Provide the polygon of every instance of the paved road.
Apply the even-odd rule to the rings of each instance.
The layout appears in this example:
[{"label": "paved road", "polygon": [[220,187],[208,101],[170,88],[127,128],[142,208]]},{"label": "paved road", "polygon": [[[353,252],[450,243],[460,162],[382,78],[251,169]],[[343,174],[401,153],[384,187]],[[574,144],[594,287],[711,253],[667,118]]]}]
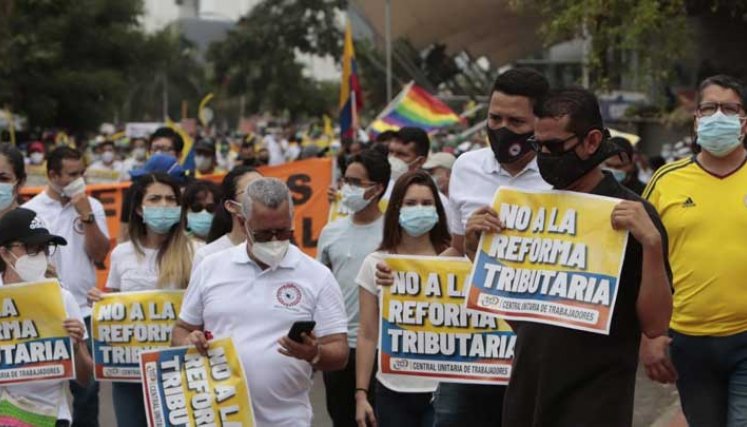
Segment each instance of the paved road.
[{"label": "paved road", "polygon": [[[639,370],[637,385],[633,427],[656,427],[669,425],[668,420],[676,409],[677,395],[675,387],[656,384],[648,380],[643,373]],[[324,388],[321,375],[317,374],[311,394],[311,398],[314,414],[313,427],[331,427],[332,424],[326,412]],[[111,392],[111,385],[103,382],[101,389],[102,405],[100,417],[102,427],[112,427],[116,425],[112,407]]]}]

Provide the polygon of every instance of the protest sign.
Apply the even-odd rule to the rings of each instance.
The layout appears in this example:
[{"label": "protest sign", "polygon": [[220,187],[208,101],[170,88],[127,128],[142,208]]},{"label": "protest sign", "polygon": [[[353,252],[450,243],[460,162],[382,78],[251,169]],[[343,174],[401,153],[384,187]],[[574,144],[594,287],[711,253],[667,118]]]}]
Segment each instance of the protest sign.
[{"label": "protest sign", "polygon": [[149,427],[213,425],[250,427],[254,425],[254,417],[248,388],[243,367],[230,337],[211,341],[207,357],[200,355],[193,346],[141,352],[141,363],[143,391]]},{"label": "protest sign", "polygon": [[38,381],[75,379],[73,343],[62,323],[67,317],[61,290],[59,283],[54,280],[47,281],[0,286],[0,385]]},{"label": "protest sign", "polygon": [[608,335],[618,291],[619,279],[628,238],[627,231],[614,231],[611,226],[611,213],[618,199],[573,192],[553,191],[525,191],[502,187],[496,194],[493,205],[505,228],[501,233],[482,235],[471,276],[467,308],[493,314],[509,320],[518,320],[542,323]]},{"label": "protest sign", "polygon": [[492,316],[468,311],[464,308],[466,283],[472,264],[464,258],[413,256],[386,256],[386,262],[394,274],[394,285],[381,289],[380,318],[379,366],[382,373],[421,378],[426,377],[445,382],[492,384],[506,384],[510,377],[513,349],[516,337],[506,323]]},{"label": "protest sign", "polygon": [[184,294],[184,290],[157,290],[123,293],[110,293],[103,295],[101,300],[93,304],[92,315],[94,378],[100,381],[104,380],[126,382],[139,382],[141,377],[139,355],[142,351],[169,347],[171,339],[171,331],[179,312]]}]

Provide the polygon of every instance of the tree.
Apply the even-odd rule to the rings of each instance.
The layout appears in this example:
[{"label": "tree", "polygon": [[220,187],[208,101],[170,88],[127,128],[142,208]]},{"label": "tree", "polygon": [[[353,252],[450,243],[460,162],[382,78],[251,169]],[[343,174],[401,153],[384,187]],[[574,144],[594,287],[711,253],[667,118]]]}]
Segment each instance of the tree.
[{"label": "tree", "polygon": [[684,0],[638,0],[633,2],[625,0],[513,0],[514,5],[520,9],[538,10],[546,19],[540,31],[548,45],[576,38],[583,38],[591,41],[586,60],[590,71],[592,87],[607,88],[618,83],[627,67],[623,66],[629,59],[629,54],[635,52],[642,70],[656,79],[665,78],[672,64],[686,53],[687,26]]},{"label": "tree", "polygon": [[332,99],[326,92],[330,88],[317,82],[304,74],[304,66],[297,59],[298,53],[323,56],[328,55],[337,58],[341,55],[342,35],[336,19],[337,12],[346,6],[346,0],[264,0],[252,9],[250,13],[240,21],[236,29],[230,32],[225,40],[211,46],[207,57],[213,66],[214,81],[230,96],[244,95],[247,111],[269,110],[276,113],[287,111],[293,116],[305,113],[320,114],[334,105],[319,106],[319,100]]},{"label": "tree", "polygon": [[137,19],[142,10],[140,0],[5,0],[0,8],[0,73],[0,105],[7,104],[16,112],[27,115],[33,126],[40,127],[60,126],[73,131],[93,130],[104,120],[112,120],[116,109],[128,90],[126,77],[136,63],[136,57],[144,40]]},{"label": "tree", "polygon": [[[537,11],[546,19],[540,30],[547,44],[583,37],[591,42],[586,60],[590,70],[592,87],[607,89],[618,86],[624,74],[632,69],[638,68],[639,75],[649,76],[649,83],[663,82],[671,77],[675,64],[693,54],[698,43],[693,37],[694,25],[690,18],[716,15],[743,22],[747,7],[747,0],[635,0],[512,0],[513,5],[520,10]],[[638,61],[637,67],[630,64],[634,60]]]}]

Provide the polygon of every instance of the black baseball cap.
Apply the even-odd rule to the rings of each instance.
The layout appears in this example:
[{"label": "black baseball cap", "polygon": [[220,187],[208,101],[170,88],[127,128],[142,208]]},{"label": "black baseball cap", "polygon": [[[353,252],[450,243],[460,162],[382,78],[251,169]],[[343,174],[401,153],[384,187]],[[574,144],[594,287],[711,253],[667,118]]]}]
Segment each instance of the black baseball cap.
[{"label": "black baseball cap", "polygon": [[195,144],[195,152],[202,153],[206,153],[210,155],[215,155],[216,151],[216,147],[211,141],[207,140],[201,140]]},{"label": "black baseball cap", "polygon": [[19,207],[8,212],[0,219],[0,246],[13,242],[20,242],[26,244],[36,244],[53,243],[59,245],[66,245],[67,241],[61,236],[50,234],[42,220],[34,211],[24,208]]}]

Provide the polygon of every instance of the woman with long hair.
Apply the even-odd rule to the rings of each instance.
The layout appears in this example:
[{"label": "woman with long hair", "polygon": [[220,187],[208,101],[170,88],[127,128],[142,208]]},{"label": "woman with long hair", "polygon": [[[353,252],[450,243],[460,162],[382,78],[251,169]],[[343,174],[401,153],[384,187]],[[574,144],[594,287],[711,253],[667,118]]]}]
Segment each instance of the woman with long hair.
[{"label": "woman with long hair", "polygon": [[237,166],[224,177],[221,186],[222,198],[216,207],[216,209],[207,239],[208,244],[198,249],[195,255],[193,263],[193,269],[208,255],[224,250],[244,242],[246,238],[240,204],[239,197],[251,182],[263,176],[252,167],[246,166]]},{"label": "woman with long hair", "polygon": [[[421,379],[417,385],[412,379],[407,379],[409,392],[397,392],[396,389],[402,389],[402,380],[394,376],[377,372],[375,391],[369,383],[374,365],[379,332],[379,308],[378,297],[381,289],[376,284],[376,265],[388,254],[407,255],[436,256],[450,246],[450,239],[445,212],[439,197],[437,188],[431,177],[424,171],[407,172],[396,181],[385,215],[382,243],[378,250],[364,260],[356,281],[359,286],[360,314],[360,325],[356,358],[356,420],[359,426],[365,427],[367,422],[377,421],[377,425],[383,427],[403,426],[430,427],[433,421],[432,393],[436,390],[437,382],[429,379]],[[371,392],[375,393],[376,409],[372,408],[366,396]]]},{"label": "woman with long hair", "polygon": [[[193,244],[185,232],[185,223],[180,204],[181,194],[178,184],[174,179],[164,174],[150,174],[142,177],[131,186],[133,201],[128,225],[130,240],[116,246],[111,255],[110,270],[104,292],[127,292],[164,289],[186,289],[189,280],[194,249]],[[115,382],[112,389],[115,414],[118,427],[143,426],[147,424],[141,385],[136,383]],[[95,302],[101,299],[102,291],[93,287],[88,296],[90,301]]]}]

